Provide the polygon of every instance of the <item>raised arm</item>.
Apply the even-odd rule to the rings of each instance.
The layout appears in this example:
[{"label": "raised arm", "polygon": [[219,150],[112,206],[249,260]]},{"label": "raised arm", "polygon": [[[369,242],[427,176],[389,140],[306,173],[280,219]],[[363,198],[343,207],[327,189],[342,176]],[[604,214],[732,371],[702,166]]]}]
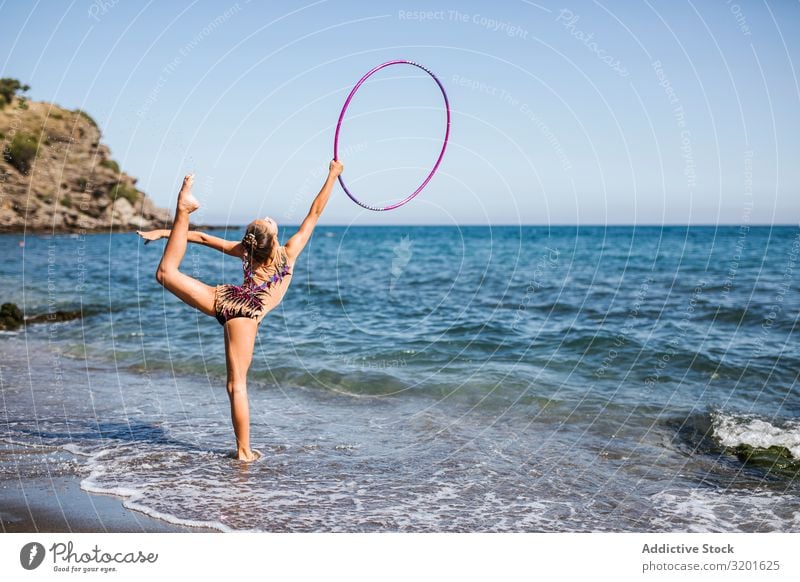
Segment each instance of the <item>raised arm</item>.
[{"label": "raised arm", "polygon": [[[188,236],[188,242],[200,244],[232,256],[242,257],[243,251],[240,241],[231,241],[217,237],[198,231],[189,231]],[[145,244],[163,238],[169,237],[171,231],[168,229],[157,229],[149,231],[137,231],[137,234],[145,240]]]},{"label": "raised arm", "polygon": [[337,178],[343,171],[343,165],[337,160],[331,160],[329,167],[329,172],[325,182],[320,191],[315,198],[307,215],[297,232],[288,240],[285,246],[288,255],[293,263],[306,245],[311,236],[319,218],[325,207],[330,197],[334,185]]}]

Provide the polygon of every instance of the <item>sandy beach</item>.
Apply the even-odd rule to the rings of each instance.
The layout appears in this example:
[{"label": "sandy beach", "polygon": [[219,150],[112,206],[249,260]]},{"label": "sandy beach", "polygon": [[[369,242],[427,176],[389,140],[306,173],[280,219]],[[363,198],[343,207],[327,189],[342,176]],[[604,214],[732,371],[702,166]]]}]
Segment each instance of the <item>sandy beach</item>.
[{"label": "sandy beach", "polygon": [[[12,475],[4,474],[0,486],[0,529],[5,533],[94,533],[99,532],[142,533],[217,532],[213,529],[181,527],[123,507],[124,499],[114,496],[88,494],[80,488],[81,477],[67,468],[54,473],[49,477],[19,479]],[[41,450],[16,448],[3,450],[0,456],[42,456]],[[52,464],[54,454],[61,459],[58,464],[70,466],[70,454],[47,452],[48,464]]]}]

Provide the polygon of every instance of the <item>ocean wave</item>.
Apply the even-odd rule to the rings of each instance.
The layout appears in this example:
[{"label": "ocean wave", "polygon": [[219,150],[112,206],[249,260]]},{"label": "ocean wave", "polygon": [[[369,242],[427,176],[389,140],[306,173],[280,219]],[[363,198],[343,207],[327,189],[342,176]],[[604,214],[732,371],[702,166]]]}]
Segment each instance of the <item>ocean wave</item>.
[{"label": "ocean wave", "polygon": [[786,420],[782,421],[766,420],[753,414],[730,414],[719,412],[713,412],[711,416],[713,435],[722,446],[739,450],[749,455],[771,453],[777,463],[782,458],[797,464],[800,469],[800,420]]},{"label": "ocean wave", "polygon": [[497,334],[504,335],[508,333],[509,328],[506,322],[495,319],[476,319],[472,320],[466,320],[456,321],[451,323],[441,330],[447,337],[479,336],[483,336],[487,334]]},{"label": "ocean wave", "polygon": [[800,512],[791,509],[789,502],[794,496],[768,491],[737,490],[712,488],[688,490],[675,488],[662,491],[650,497],[654,507],[651,520],[652,530],[681,531],[695,533],[724,532],[800,532]]},{"label": "ocean wave", "polygon": [[[161,511],[151,506],[162,500],[153,494],[147,495],[148,481],[133,477],[137,471],[124,471],[144,457],[150,464],[139,463],[138,469],[160,470],[165,463],[163,459],[170,458],[177,459],[188,456],[172,451],[146,451],[138,448],[133,450],[113,450],[103,449],[89,456],[86,466],[91,474],[82,480],[81,489],[89,493],[117,496],[123,498],[123,506],[160,520],[180,526],[212,529],[224,532],[234,531],[229,527],[217,520],[201,519],[202,512],[198,512],[191,517],[182,517],[174,508],[168,511],[163,506]],[[203,455],[187,455],[196,462],[209,461],[208,455],[212,458],[220,456],[205,452],[206,459],[196,458]],[[187,463],[173,463],[168,466],[188,470]],[[156,470],[155,475],[150,475],[150,479],[156,479],[160,476]],[[128,479],[123,479],[120,473],[127,474]]]},{"label": "ocean wave", "polygon": [[744,326],[750,324],[759,324],[764,321],[766,314],[762,308],[756,305],[733,306],[715,305],[702,305],[695,315],[696,318],[702,321],[715,321],[734,324],[738,326]]},{"label": "ocean wave", "polygon": [[264,382],[310,389],[319,389],[354,397],[369,397],[390,396],[408,391],[410,385],[397,377],[394,373],[363,367],[355,368],[349,371],[339,371],[318,366],[298,367],[283,366],[273,367],[266,371],[251,372],[251,376],[254,380]]},{"label": "ocean wave", "polygon": [[560,348],[571,350],[584,356],[594,354],[604,354],[613,347],[634,355],[643,349],[644,345],[639,342],[629,334],[625,336],[598,328],[592,328],[586,327],[582,328],[572,327],[567,334],[553,333],[543,339],[553,342],[558,341]]},{"label": "ocean wave", "polygon": [[792,332],[795,328],[795,321],[790,312],[784,313],[775,313],[772,306],[753,302],[742,305],[722,305],[705,302],[698,302],[697,308],[693,315],[693,320],[699,323],[710,322],[722,324],[727,330],[732,326],[741,330],[763,329],[773,331]]},{"label": "ocean wave", "polygon": [[763,415],[724,412],[720,408],[710,407],[706,411],[674,416],[664,420],[673,434],[671,446],[690,460],[697,469],[691,474],[704,485],[726,489],[731,487],[762,488],[782,492],[800,476],[800,462],[795,456],[800,439],[800,424],[794,419],[775,420]]}]

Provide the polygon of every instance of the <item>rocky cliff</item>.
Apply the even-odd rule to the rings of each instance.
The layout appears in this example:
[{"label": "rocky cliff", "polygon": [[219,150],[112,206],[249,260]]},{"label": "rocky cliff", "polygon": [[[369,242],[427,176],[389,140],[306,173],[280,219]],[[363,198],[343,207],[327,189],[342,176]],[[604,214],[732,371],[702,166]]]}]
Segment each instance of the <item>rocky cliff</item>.
[{"label": "rocky cliff", "polygon": [[120,231],[164,227],[171,217],[169,211],[159,208],[142,192],[135,187],[136,179],[123,172],[112,158],[109,148],[101,142],[101,132],[94,120],[83,112],[67,110],[50,103],[17,100],[0,109],[0,232],[28,232]]}]

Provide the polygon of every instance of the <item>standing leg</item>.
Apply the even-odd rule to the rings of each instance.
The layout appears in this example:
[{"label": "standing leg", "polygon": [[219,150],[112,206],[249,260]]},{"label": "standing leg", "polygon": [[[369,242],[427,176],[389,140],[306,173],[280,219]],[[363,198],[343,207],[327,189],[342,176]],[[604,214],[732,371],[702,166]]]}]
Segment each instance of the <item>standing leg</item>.
[{"label": "standing leg", "polygon": [[237,442],[237,455],[239,460],[248,461],[256,460],[260,455],[250,449],[250,430],[249,407],[247,392],[247,373],[252,360],[258,324],[255,320],[244,318],[235,318],[228,321],[225,325],[225,339],[227,374],[227,389],[230,401],[232,422]]},{"label": "standing leg", "polygon": [[160,263],[156,273],[156,278],[158,282],[175,295],[189,305],[209,315],[214,315],[214,288],[178,271],[186,250],[188,234],[190,213],[199,208],[199,201],[192,195],[193,175],[186,175],[178,199],[173,226]]}]

